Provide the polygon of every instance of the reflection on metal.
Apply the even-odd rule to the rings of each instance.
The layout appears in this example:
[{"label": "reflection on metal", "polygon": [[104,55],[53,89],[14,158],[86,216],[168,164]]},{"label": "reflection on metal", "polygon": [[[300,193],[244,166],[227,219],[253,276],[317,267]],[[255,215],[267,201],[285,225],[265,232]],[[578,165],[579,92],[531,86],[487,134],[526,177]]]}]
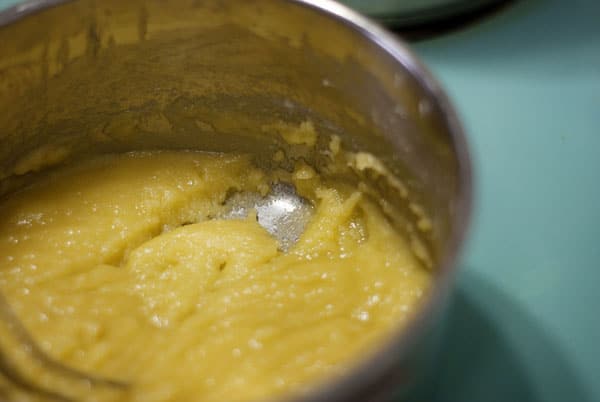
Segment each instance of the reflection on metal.
[{"label": "reflection on metal", "polygon": [[258,223],[279,242],[280,248],[284,251],[288,251],[298,240],[302,234],[312,215],[313,207],[309,201],[297,194],[293,185],[281,182],[273,185],[269,194],[263,197],[255,193],[236,193],[226,201],[226,213],[222,218],[241,219],[246,217],[255,210]]}]

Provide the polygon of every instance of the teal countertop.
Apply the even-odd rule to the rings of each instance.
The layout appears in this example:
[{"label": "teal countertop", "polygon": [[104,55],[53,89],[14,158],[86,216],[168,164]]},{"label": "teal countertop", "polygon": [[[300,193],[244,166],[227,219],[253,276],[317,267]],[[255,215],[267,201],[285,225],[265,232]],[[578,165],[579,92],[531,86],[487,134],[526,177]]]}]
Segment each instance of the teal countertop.
[{"label": "teal countertop", "polygon": [[[600,0],[522,0],[507,7],[491,17],[462,30],[414,44],[416,50],[443,83],[458,108],[468,132],[476,170],[476,209],[469,242],[464,253],[463,264],[450,314],[449,334],[436,371],[436,402],[463,402],[585,402],[600,401],[600,306]],[[0,0],[0,8],[15,1]]]},{"label": "teal countertop", "polygon": [[524,0],[510,5],[493,16],[463,30],[415,44],[416,50],[442,82],[459,110],[469,135],[476,171],[476,209],[469,243],[465,252],[450,324],[450,332],[438,371],[438,401],[557,401],[600,401],[600,249],[600,1]]}]

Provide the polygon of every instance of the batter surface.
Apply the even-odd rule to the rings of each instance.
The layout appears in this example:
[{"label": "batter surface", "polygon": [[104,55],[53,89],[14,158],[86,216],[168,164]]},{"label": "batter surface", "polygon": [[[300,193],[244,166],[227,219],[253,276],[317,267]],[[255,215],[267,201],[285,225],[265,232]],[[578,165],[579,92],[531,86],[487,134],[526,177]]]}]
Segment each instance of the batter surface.
[{"label": "batter surface", "polygon": [[34,184],[0,203],[0,287],[22,321],[45,351],[66,364],[90,372],[127,381],[132,387],[113,398],[131,401],[252,401],[300,391],[310,384],[346,370],[412,314],[430,284],[430,275],[413,255],[407,241],[391,227],[377,206],[358,190],[322,180],[316,174],[295,173],[287,177],[315,206],[315,214],[298,243],[285,254],[252,215],[240,220],[216,219],[226,198],[236,191],[267,192],[274,177],[253,166],[247,156],[176,152],[154,152],[107,156],[46,174]]}]

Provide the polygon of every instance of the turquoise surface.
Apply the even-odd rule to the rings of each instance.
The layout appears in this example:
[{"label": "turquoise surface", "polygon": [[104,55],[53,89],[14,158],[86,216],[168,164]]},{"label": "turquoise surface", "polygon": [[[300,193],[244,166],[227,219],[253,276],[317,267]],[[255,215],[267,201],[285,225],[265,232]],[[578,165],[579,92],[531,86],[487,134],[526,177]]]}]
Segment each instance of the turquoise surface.
[{"label": "turquoise surface", "polygon": [[[436,401],[495,402],[527,402],[600,401],[600,295],[600,1],[525,0],[517,2],[491,18],[458,32],[415,44],[416,50],[440,79],[457,105],[468,132],[477,173],[476,208],[470,239],[465,251],[457,291],[451,310],[449,333],[436,373]],[[14,1],[0,0],[0,8]]]},{"label": "turquoise surface", "polygon": [[600,401],[600,290],[600,1],[529,0],[517,2],[491,18],[461,31],[416,44],[417,51],[443,83],[458,108],[468,132],[477,174],[476,208],[470,240],[464,255],[448,340],[438,371],[438,401]]}]

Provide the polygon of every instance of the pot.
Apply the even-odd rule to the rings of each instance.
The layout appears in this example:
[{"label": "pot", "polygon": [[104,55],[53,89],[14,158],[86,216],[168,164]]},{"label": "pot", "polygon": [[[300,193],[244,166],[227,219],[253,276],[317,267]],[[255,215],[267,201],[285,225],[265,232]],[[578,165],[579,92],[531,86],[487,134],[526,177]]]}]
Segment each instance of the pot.
[{"label": "pot", "polygon": [[408,222],[416,219],[410,204],[423,205],[431,222],[431,230],[419,234],[431,260],[435,278],[434,288],[417,317],[407,327],[399,330],[343,378],[320,385],[305,397],[305,401],[378,401],[409,394],[419,384],[435,352],[440,333],[439,328],[455,275],[456,259],[466,231],[471,201],[471,172],[466,140],[451,104],[437,82],[404,43],[368,19],[333,1],[301,0],[278,1],[260,0],[193,0],[70,1],[49,0],[26,2],[0,13],[0,167],[0,196],[24,186],[36,173],[19,169],[23,160],[43,150],[66,150],[55,163],[69,163],[101,153],[159,149],[199,149],[209,151],[241,151],[255,154],[257,162],[266,164],[278,144],[274,137],[260,128],[276,120],[298,122],[309,118],[322,135],[339,135],[350,150],[370,152],[378,157],[404,183],[408,196],[384,185],[379,186],[380,196],[404,212]]}]

